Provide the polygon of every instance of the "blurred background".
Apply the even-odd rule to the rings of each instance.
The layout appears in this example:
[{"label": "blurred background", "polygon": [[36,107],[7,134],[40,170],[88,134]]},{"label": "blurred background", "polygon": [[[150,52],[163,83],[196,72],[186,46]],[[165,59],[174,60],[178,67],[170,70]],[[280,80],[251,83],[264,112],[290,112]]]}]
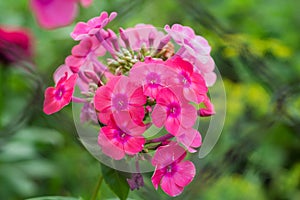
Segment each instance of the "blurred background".
[{"label": "blurred background", "polygon": [[[118,11],[118,16],[108,27],[116,31],[121,27],[126,28],[139,23],[148,23],[160,28],[167,24],[178,23],[192,27],[196,33],[205,37],[212,47],[212,55],[224,81],[227,98],[227,112],[225,124],[220,139],[209,155],[202,159],[194,158],[197,169],[197,175],[193,181],[177,199],[230,200],[261,200],[265,199],[278,200],[300,200],[300,23],[300,1],[290,0],[229,0],[225,1],[209,0],[97,0],[88,8],[81,8],[74,23],[66,27],[53,30],[45,30],[39,27],[29,8],[27,0],[17,1],[0,1],[0,27],[23,27],[30,36],[29,54],[16,53],[12,58],[17,59],[22,55],[22,62],[14,62],[7,54],[8,48],[1,49],[4,41],[0,40],[0,177],[0,199],[6,200],[23,199],[40,196],[71,196],[90,199],[94,192],[98,178],[101,173],[99,162],[88,153],[78,140],[72,117],[71,106],[66,107],[58,113],[48,116],[42,112],[43,92],[47,86],[53,85],[52,74],[70,53],[72,46],[76,44],[69,36],[76,22],[85,21],[98,15],[102,11]],[[159,189],[156,193],[150,181],[151,174],[146,174],[145,187],[129,193],[129,199],[170,199]],[[97,199],[113,199],[117,198],[103,181]]]}]

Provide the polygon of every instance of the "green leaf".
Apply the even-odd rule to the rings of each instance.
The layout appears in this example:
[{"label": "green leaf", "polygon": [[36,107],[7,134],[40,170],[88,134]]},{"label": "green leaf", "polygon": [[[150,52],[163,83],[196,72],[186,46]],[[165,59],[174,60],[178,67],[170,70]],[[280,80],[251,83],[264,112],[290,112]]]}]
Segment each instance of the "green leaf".
[{"label": "green leaf", "polygon": [[122,200],[126,200],[129,192],[129,186],[126,180],[126,177],[120,172],[105,165],[101,164],[102,174],[104,179],[106,183],[113,192]]},{"label": "green leaf", "polygon": [[81,198],[70,197],[56,196],[47,196],[43,197],[39,197],[27,199],[25,200],[84,200]]}]

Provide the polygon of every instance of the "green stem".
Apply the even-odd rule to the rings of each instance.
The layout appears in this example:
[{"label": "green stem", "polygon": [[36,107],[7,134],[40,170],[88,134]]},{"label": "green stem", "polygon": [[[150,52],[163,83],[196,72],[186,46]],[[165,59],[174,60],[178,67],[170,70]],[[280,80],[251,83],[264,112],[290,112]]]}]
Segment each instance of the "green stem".
[{"label": "green stem", "polygon": [[2,117],[4,113],[3,109],[4,107],[4,100],[5,90],[4,92],[6,85],[6,78],[8,75],[4,73],[7,73],[6,66],[3,65],[3,67],[0,63],[0,78],[1,82],[0,87],[0,97],[1,95],[0,102],[0,129],[2,129]]},{"label": "green stem", "polygon": [[95,189],[92,196],[91,200],[96,200],[98,195],[99,191],[100,190],[103,179],[104,178],[100,175]]}]

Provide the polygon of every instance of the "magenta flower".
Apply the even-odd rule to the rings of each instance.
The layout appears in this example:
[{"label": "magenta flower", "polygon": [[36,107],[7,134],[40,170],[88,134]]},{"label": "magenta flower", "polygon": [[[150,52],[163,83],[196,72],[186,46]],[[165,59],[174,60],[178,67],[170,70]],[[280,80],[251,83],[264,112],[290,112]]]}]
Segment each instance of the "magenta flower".
[{"label": "magenta flower", "polygon": [[189,102],[185,100],[179,88],[164,88],[159,91],[160,94],[156,100],[156,104],[151,115],[153,123],[156,127],[161,127],[165,125],[166,130],[170,133],[175,136],[183,129],[191,128],[195,122],[197,117],[197,113],[195,107],[189,104]]},{"label": "magenta flower", "polygon": [[77,23],[72,33],[71,32],[71,37],[75,40],[81,40],[84,38],[94,35],[100,30],[103,28],[118,15],[117,14],[116,12],[112,12],[109,16],[107,12],[102,12],[99,17],[96,17],[89,20],[88,21],[87,23],[83,22],[81,22]]},{"label": "magenta flower", "polygon": [[52,114],[60,110],[65,106],[69,104],[72,98],[77,77],[77,74],[74,74],[69,77],[68,78],[68,73],[65,73],[65,76],[60,79],[56,85],[56,87],[48,87],[45,92],[44,108],[43,110],[47,115]]},{"label": "magenta flower", "polygon": [[170,66],[171,67],[177,71],[177,75],[172,77],[174,78],[172,79],[168,79],[176,85],[180,86],[183,90],[184,97],[189,101],[196,102],[194,103],[199,103],[203,101],[204,97],[208,91],[205,81],[202,76],[198,73],[193,71],[193,65],[188,62],[184,60],[179,56],[175,56],[168,60],[167,59],[166,65]]},{"label": "magenta flower", "polygon": [[120,115],[121,112],[126,111],[129,115],[131,120],[135,123],[143,126],[143,119],[145,114],[144,107],[143,107],[146,102],[146,97],[143,93],[143,90],[141,86],[131,82],[129,78],[125,76],[116,76],[118,77],[111,78],[106,85],[99,87],[96,92],[94,99],[95,108],[99,111],[99,120],[104,124],[108,124],[112,114],[118,126],[120,122],[121,124],[122,119],[118,120],[117,119]]},{"label": "magenta flower", "polygon": [[31,0],[30,3],[32,9],[37,19],[39,24],[43,27],[49,29],[65,26],[69,24],[73,21],[77,14],[78,4],[77,6],[78,0]]},{"label": "magenta flower", "polygon": [[116,160],[119,160],[125,157],[125,155],[134,155],[141,151],[144,147],[145,139],[142,135],[145,130],[145,127],[138,126],[129,119],[125,119],[129,117],[125,111],[119,115],[121,115],[123,120],[120,124],[120,127],[116,124],[114,119],[110,120],[109,125],[101,128],[98,137],[98,143],[102,150],[104,154]]},{"label": "magenta flower", "polygon": [[129,76],[131,80],[137,83],[142,85],[144,90],[144,94],[154,99],[156,99],[158,94],[159,94],[159,90],[166,86],[167,86],[167,82],[171,79],[176,76],[175,72],[172,68],[165,64],[165,62],[161,60],[155,60],[150,58],[146,58],[145,62],[139,62],[134,65],[130,71],[130,72]]},{"label": "magenta flower", "polygon": [[152,165],[155,166],[155,171],[151,179],[156,190],[160,184],[162,190],[172,197],[177,196],[183,192],[185,186],[186,186],[192,181],[194,177],[196,172],[194,164],[190,161],[183,161],[186,155],[184,149],[177,144],[172,142],[167,145],[159,147],[153,157],[152,161]]}]

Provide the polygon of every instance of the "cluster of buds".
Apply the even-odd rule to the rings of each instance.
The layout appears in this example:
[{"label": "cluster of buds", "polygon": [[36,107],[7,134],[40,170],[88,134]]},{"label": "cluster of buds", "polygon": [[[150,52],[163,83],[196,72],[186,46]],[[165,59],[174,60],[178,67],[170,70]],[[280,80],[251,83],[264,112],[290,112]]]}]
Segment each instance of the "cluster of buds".
[{"label": "cluster of buds", "polygon": [[[132,28],[119,29],[119,35],[109,29],[104,29],[106,25],[116,17],[117,13],[102,12],[100,16],[91,19],[87,22],[78,22],[70,36],[80,43],[72,48],[72,54],[66,58],[65,63],[58,68],[54,74],[55,87],[50,87],[45,90],[44,112],[48,115],[58,111],[71,102],[82,104],[81,114],[80,118],[82,123],[90,123],[99,126],[98,139],[97,143],[103,154],[115,160],[120,160],[128,157],[138,159],[144,154],[152,153],[151,162],[155,169],[151,180],[156,190],[160,184],[163,191],[172,196],[178,196],[193,179],[196,171],[193,162],[184,160],[188,152],[195,153],[197,148],[201,146],[202,141],[200,133],[195,127],[196,120],[200,117],[210,116],[214,114],[214,108],[208,96],[208,87],[212,86],[216,80],[216,75],[214,71],[214,62],[210,55],[211,48],[206,40],[197,34],[189,27],[176,24],[171,27],[166,25],[164,30],[159,30],[151,25],[139,24]],[[141,174],[137,174],[127,181],[132,189],[141,187],[143,183]],[[148,128],[153,126],[165,130],[150,138],[146,138],[145,133]],[[74,96],[75,85],[79,88],[81,96]]]}]

